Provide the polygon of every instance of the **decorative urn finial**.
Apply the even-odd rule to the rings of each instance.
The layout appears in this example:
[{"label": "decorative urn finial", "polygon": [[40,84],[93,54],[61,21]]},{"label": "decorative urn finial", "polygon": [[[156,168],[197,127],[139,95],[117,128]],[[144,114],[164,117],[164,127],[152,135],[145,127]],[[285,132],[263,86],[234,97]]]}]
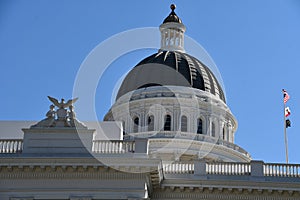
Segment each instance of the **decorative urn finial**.
[{"label": "decorative urn finial", "polygon": [[172,11],[173,13],[176,8],[176,5],[175,4],[171,4],[170,7]]}]

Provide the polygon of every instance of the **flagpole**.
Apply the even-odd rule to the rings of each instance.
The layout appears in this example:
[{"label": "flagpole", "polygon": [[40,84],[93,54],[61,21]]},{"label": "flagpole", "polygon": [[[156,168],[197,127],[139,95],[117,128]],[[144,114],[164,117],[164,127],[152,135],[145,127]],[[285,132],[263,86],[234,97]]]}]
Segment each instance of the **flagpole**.
[{"label": "flagpole", "polygon": [[286,104],[284,102],[284,132],[285,146],[286,161],[287,165],[288,163],[288,143],[287,139],[286,126],[286,117],[285,112],[286,108]]}]

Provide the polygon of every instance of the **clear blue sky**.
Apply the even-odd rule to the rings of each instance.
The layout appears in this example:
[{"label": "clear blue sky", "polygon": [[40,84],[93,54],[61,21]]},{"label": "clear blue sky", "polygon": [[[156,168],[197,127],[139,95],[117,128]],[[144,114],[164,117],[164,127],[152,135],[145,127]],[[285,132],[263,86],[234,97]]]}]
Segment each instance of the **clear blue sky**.
[{"label": "clear blue sky", "polygon": [[[283,106],[281,89],[285,88],[289,93],[291,98],[288,104],[292,112],[290,119],[292,123],[292,127],[288,129],[290,163],[300,163],[300,110],[297,103],[300,99],[299,80],[300,68],[300,1],[296,0],[196,0],[152,1],[80,0],[62,0],[58,1],[48,0],[30,0],[26,1],[16,0],[0,0],[0,64],[1,68],[0,79],[1,106],[0,120],[38,120],[42,119],[50,104],[46,95],[67,99],[72,97],[73,84],[81,64],[89,53],[100,43],[113,35],[133,28],[152,27],[158,27],[170,12],[169,5],[174,2],[177,6],[176,12],[187,28],[186,35],[194,39],[203,46],[213,59],[221,73],[226,88],[227,102],[232,112],[237,118],[239,125],[235,139],[237,144],[249,151],[254,159],[259,159],[269,162],[285,162],[283,130]],[[100,80],[96,95],[96,105],[97,115],[101,121],[111,104],[111,92],[120,77],[153,51],[147,50],[129,53],[121,57],[113,63],[106,78]],[[81,120],[88,120],[88,117],[77,116]]]}]

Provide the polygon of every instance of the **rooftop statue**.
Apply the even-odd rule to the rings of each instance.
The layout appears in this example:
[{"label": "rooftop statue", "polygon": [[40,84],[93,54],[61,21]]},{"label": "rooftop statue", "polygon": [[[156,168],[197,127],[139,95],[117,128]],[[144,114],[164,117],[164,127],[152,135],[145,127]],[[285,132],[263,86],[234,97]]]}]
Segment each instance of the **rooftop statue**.
[{"label": "rooftop statue", "polygon": [[70,106],[78,100],[78,98],[71,99],[66,102],[68,103],[65,103],[63,97],[61,100],[61,102],[60,102],[56,99],[52,97],[48,96],[49,100],[56,106],[59,108],[63,108],[63,109],[68,107]]},{"label": "rooftop statue", "polygon": [[55,120],[55,116],[56,112],[54,108],[56,107],[54,105],[50,105],[49,108],[49,110],[46,114],[46,118],[42,120],[36,124],[31,127],[50,127],[54,125]]},{"label": "rooftop statue", "polygon": [[[66,104],[63,98],[62,98],[60,102],[55,98],[48,96],[48,99],[54,104],[50,105],[50,109],[46,114],[46,118],[31,127],[70,127],[83,128],[87,127],[76,119],[76,115],[73,109],[74,108],[72,104],[76,102],[78,98],[71,99],[67,101],[67,103]],[[59,108],[55,111],[55,106]],[[65,109],[69,107],[69,110]]]}]

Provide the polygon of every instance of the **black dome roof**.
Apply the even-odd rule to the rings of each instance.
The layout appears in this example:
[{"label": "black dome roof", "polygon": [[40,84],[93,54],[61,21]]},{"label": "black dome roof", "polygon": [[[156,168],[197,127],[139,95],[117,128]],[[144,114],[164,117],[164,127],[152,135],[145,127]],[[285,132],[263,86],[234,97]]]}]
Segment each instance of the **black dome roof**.
[{"label": "black dome roof", "polygon": [[208,92],[218,97],[225,102],[226,102],[224,94],[222,89],[216,78],[209,68],[202,63],[197,59],[185,53],[174,51],[161,51],[146,58],[139,63],[128,73],[123,82],[119,90],[117,95],[117,99],[128,92],[136,90],[140,88],[144,88],[153,86],[166,85],[180,86],[191,87]]}]

